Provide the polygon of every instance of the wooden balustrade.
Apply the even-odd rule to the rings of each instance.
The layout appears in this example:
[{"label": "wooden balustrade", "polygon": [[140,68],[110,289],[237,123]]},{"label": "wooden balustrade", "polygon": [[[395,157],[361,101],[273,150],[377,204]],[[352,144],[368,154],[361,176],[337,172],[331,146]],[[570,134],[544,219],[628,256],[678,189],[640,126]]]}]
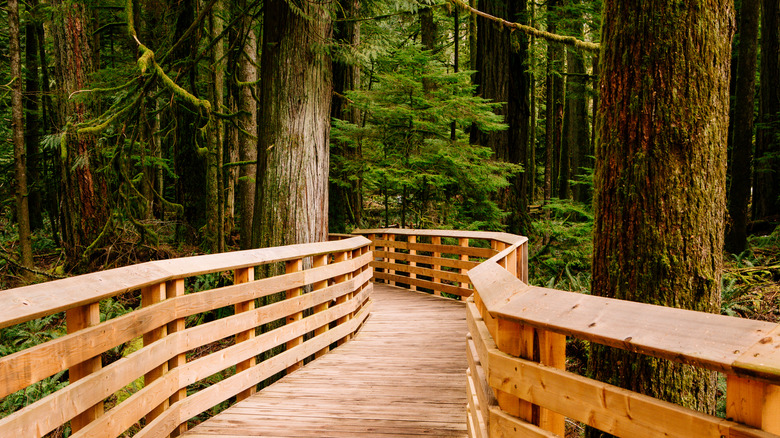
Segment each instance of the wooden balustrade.
[{"label": "wooden balustrade", "polygon": [[[70,421],[73,437],[118,436],[143,424],[136,437],[179,436],[191,418],[234,396],[240,399],[249,397],[258,383],[282,371],[292,372],[310,358],[325,353],[331,345],[349,338],[367,317],[371,278],[369,241],[362,237],[344,238],[329,242],[236,252],[146,263],[2,292],[0,329],[66,310],[68,334],[0,359],[0,398],[22,390],[61,371],[69,370],[70,385],[0,420],[0,436],[40,437]],[[101,323],[98,303],[107,298],[140,290],[141,308]],[[185,279],[203,274],[233,271],[233,285],[185,294]],[[101,354],[112,348],[142,338],[142,348],[101,368]],[[231,315],[190,327],[184,326],[187,318],[226,307],[235,309]],[[254,267],[283,261],[288,268],[284,275],[254,280]],[[143,377],[143,387],[119,404],[113,396]],[[187,389],[222,371],[224,379],[187,396]],[[256,299],[286,291],[286,300],[255,308]],[[263,324],[282,319],[286,324],[266,333],[257,332]],[[259,363],[256,357],[281,345],[285,351]],[[187,358],[188,353],[209,346],[210,353]],[[312,268],[303,269],[303,259],[313,258]],[[311,293],[301,294],[301,290],[311,284]],[[328,331],[331,322],[339,324]]]}]

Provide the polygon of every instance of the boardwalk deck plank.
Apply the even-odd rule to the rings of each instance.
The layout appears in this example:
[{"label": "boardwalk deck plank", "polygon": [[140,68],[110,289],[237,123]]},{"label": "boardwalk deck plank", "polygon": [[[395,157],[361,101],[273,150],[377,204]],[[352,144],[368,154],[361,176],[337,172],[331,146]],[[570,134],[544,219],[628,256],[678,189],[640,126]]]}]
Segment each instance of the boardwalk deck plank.
[{"label": "boardwalk deck plank", "polygon": [[465,335],[467,331],[464,304],[381,284],[375,284],[372,296],[373,304],[371,316],[355,338],[269,387],[187,432],[186,438],[295,437],[465,437],[466,375]]}]

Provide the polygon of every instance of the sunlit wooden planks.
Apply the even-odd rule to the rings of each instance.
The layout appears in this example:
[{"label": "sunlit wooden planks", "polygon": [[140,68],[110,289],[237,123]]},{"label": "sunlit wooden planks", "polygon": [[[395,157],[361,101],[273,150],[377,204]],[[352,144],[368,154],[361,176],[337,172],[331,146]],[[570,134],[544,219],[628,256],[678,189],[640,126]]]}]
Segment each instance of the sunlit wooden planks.
[{"label": "sunlit wooden planks", "polygon": [[465,392],[465,370],[467,366],[463,344],[466,329],[463,303],[435,297],[431,295],[374,284],[372,314],[353,340],[251,397],[187,432],[188,438],[256,436],[295,437],[420,437],[466,437],[465,409],[467,400]]}]

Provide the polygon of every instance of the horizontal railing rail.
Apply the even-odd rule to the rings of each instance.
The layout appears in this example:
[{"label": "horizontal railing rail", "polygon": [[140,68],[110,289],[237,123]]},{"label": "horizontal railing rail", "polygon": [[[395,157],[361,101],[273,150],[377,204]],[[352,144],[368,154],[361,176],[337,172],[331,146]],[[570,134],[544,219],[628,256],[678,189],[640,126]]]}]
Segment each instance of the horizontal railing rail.
[{"label": "horizontal railing rail", "polygon": [[[469,374],[468,430],[471,437],[524,436],[543,437],[564,436],[566,417],[617,436],[634,437],[678,436],[693,437],[778,437],[780,432],[780,325],[776,324],[605,298],[530,286],[514,262],[525,259],[512,245],[467,272],[475,292],[467,302]],[[726,420],[712,416],[565,371],[565,348],[567,336],[647,355],[684,363],[725,374],[727,379]]]},{"label": "horizontal railing rail", "polygon": [[527,272],[525,259],[527,238],[506,233],[496,232],[445,230],[386,229],[360,229],[353,232],[370,238],[374,259],[371,264],[374,269],[374,279],[389,284],[446,296],[456,299],[462,299],[469,296],[473,293],[467,272],[507,248],[512,248],[511,254],[520,254],[512,260],[514,272],[520,271],[520,275],[527,280]]},{"label": "horizontal railing rail", "polygon": [[[142,424],[135,437],[165,437],[182,433],[189,419],[230,398],[240,400],[252,394],[257,384],[283,371],[291,372],[303,365],[304,360],[324,354],[332,346],[347,341],[367,317],[371,278],[369,241],[361,236],[334,241],[158,261],[0,292],[0,328],[6,328],[64,311],[68,334],[0,358],[0,398],[23,390],[50,376],[68,370],[68,385],[0,420],[0,436],[41,437],[69,422],[74,437],[99,436],[114,437]],[[100,301],[135,290],[141,295],[141,308],[106,321],[100,321]],[[185,279],[201,275],[233,271],[233,285],[185,294]],[[100,355],[117,346],[135,341],[143,344],[140,349],[103,367]],[[186,326],[187,318],[227,307],[232,308],[228,315],[203,324]],[[286,274],[254,280],[255,267],[283,262]],[[122,390],[135,385],[140,378],[144,386],[120,403],[113,399],[109,410],[104,402]],[[188,353],[210,346],[211,353],[188,357]],[[208,386],[209,377],[221,372],[225,378]],[[257,307],[256,302],[265,296],[278,301]],[[264,360],[257,357],[273,350],[285,350]],[[275,328],[261,330],[264,325],[279,321]]]}]

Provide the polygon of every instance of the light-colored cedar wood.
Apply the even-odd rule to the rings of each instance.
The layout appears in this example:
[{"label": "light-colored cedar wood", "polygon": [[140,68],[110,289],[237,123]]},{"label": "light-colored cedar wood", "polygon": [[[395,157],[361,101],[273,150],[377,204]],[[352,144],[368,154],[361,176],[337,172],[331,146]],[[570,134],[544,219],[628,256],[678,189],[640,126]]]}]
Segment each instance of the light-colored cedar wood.
[{"label": "light-colored cedar wood", "polygon": [[[496,330],[494,340],[498,349],[510,355],[527,359],[533,359],[534,353],[534,328],[501,318],[497,318]],[[497,388],[495,392],[499,407],[508,414],[519,418],[527,422],[538,425],[539,417],[539,407],[514,395]]]},{"label": "light-colored cedar wood", "polygon": [[[469,238],[459,238],[459,246],[462,248],[469,246]],[[462,288],[468,288],[469,282],[467,278],[465,281],[461,279],[460,286]],[[469,259],[468,255],[464,253],[460,253],[460,261],[468,261]],[[464,277],[468,278],[466,274],[468,270],[461,268],[460,272]]]},{"label": "light-colored cedar wood", "polygon": [[[487,262],[469,271],[469,276],[489,312],[495,315],[554,332],[611,346],[706,368],[716,371],[752,378],[774,384],[780,383],[780,366],[771,363],[780,341],[770,333],[778,328],[775,324],[687,310],[657,306],[529,286],[516,279],[498,265]],[[752,348],[758,349],[752,359],[744,354]],[[752,365],[748,362],[754,359],[756,363]]]},{"label": "light-colored cedar wood", "polygon": [[[188,329],[184,332],[174,333],[153,344],[138,351],[63,389],[0,420],[0,436],[15,434],[19,436],[42,436],[115,392],[179,354],[263,324],[328,300],[332,300],[349,292],[354,283],[350,281],[335,285],[314,293],[304,295]],[[204,378],[224,368],[249,358],[258,353],[253,342],[267,342],[266,338],[259,337],[233,347],[238,352],[235,361],[227,364],[211,363],[217,367],[200,378]],[[330,314],[326,312],[304,320],[308,324],[314,324],[300,333],[296,332],[290,339],[312,330],[319,324],[324,324],[323,319],[329,321],[353,311],[352,307],[341,306]],[[358,281],[365,282],[370,276],[370,271],[366,271]],[[141,415],[147,413],[150,406],[144,405]],[[274,338],[274,345],[288,341]],[[182,377],[188,384],[197,381]],[[349,304],[355,307],[357,300]],[[362,297],[367,296],[367,289]]]},{"label": "light-colored cedar wood", "polygon": [[507,254],[506,261],[506,269],[513,275],[519,278],[518,263],[517,255],[517,250],[513,250],[515,251],[511,251]]},{"label": "light-colored cedar wood", "polygon": [[463,341],[466,331],[462,303],[375,283],[372,295],[373,306],[371,316],[352,340],[258,393],[195,427],[184,435],[190,438],[256,436],[294,437],[422,437],[465,437],[466,378],[464,370],[467,366]]},{"label": "light-colored cedar wood", "polygon": [[[541,329],[533,329],[536,333],[538,339],[539,349],[539,362],[544,365],[561,370],[565,370],[566,360],[566,336]],[[539,425],[541,429],[552,432],[561,436],[565,436],[565,416],[550,410],[542,408],[540,411],[540,416]]]},{"label": "light-colored cedar wood", "polygon": [[[194,314],[255,299],[282,291],[293,286],[303,286],[354,270],[360,266],[365,266],[371,259],[370,254],[364,254],[359,260],[259,280],[251,284],[241,284],[182,296],[140,309],[112,320],[19,352],[0,359],[0,372],[5,378],[0,380],[0,397],[8,395],[67,368],[96,356],[109,349],[142,335],[152,329]],[[47,360],[51,357],[58,357],[57,361]]]},{"label": "light-colored cedar wood", "polygon": [[6,327],[83,305],[94,303],[102,299],[174,279],[250,267],[304,257],[354,249],[370,244],[369,240],[361,236],[356,236],[351,239],[250,250],[155,261],[119,268],[13,289],[3,293],[3,305],[0,309],[0,328]]},{"label": "light-colored cedar wood", "polygon": [[777,377],[780,372],[780,324],[769,333],[760,339],[743,353],[732,365],[733,369],[743,376],[773,381],[777,384],[780,384],[780,378]]},{"label": "light-colored cedar wood", "polygon": [[467,368],[467,395],[468,399],[467,414],[470,418],[470,422],[473,426],[472,430],[476,433],[470,434],[470,436],[488,438],[487,427],[485,422],[485,418],[482,413],[482,409],[476,394],[475,382],[471,370]]},{"label": "light-colored cedar wood", "polygon": [[[150,306],[158,303],[166,299],[166,283],[159,283],[142,289],[141,297],[142,297],[141,303],[142,307]],[[164,360],[159,365],[144,374],[144,385],[148,385],[165,375],[168,371],[168,359]],[[144,347],[164,338],[167,334],[167,325],[163,325],[153,329],[143,335],[143,343]],[[146,421],[150,422],[168,408],[169,402],[167,398],[162,403],[150,410],[146,417]]]},{"label": "light-colored cedar wood", "polygon": [[[209,376],[221,370],[246,360],[260,352],[265,351],[302,335],[327,321],[331,321],[360,307],[363,302],[369,295],[365,292],[352,301],[332,308],[327,311],[279,328],[217,352],[218,361],[207,355],[174,370],[138,392],[107,414],[106,418],[101,418],[101,422],[96,422],[89,431],[101,431],[108,436],[116,436],[140,419],[148,407],[164,399],[166,395]],[[328,345],[345,334],[357,327],[352,325],[347,325],[321,345]],[[166,423],[175,417],[166,410],[161,421]],[[225,395],[221,393],[212,396],[228,398],[234,394]],[[274,372],[265,376],[261,380],[281,370],[274,367]],[[215,399],[210,407],[225,399]],[[179,422],[185,422],[190,417],[183,417]],[[205,396],[198,394],[202,403]],[[214,394],[213,390],[208,394]]]},{"label": "light-colored cedar wood", "polygon": [[[394,234],[388,234],[388,244],[385,250],[389,252],[387,261],[390,263],[395,263],[396,261],[393,253],[398,252],[396,250],[397,246],[395,245],[396,235]],[[397,273],[393,270],[390,269],[386,271],[389,275],[394,275]],[[397,283],[391,280],[389,283],[390,285],[394,285]]]},{"label": "light-colored cedar wood", "polygon": [[770,437],[775,435],[666,402],[567,372],[522,359],[509,356],[492,348],[489,353],[488,381],[492,387],[517,395],[534,403],[609,433],[619,436],[644,437],[671,436],[700,437],[724,436],[739,437]]},{"label": "light-colored cedar wood", "polygon": [[507,414],[503,412],[497,407],[491,407],[489,422],[490,427],[489,432],[491,437],[514,437],[543,438],[559,438],[564,436],[551,432],[547,431],[539,427]]},{"label": "light-colored cedar wood", "polygon": [[[185,292],[185,283],[183,279],[179,279],[170,281],[166,283],[166,295],[167,299],[172,299],[183,296]],[[186,326],[186,321],[183,317],[168,323],[167,328],[169,334],[185,331]],[[186,364],[186,354],[182,352],[168,361],[169,371],[173,370]],[[169,404],[173,404],[185,398],[187,393],[186,388],[180,388],[169,397]],[[174,429],[171,434],[172,438],[177,437],[187,429],[187,424],[184,422]]]},{"label": "light-colored cedar wood", "polygon": [[469,331],[471,335],[480,365],[486,370],[490,368],[489,361],[489,351],[493,349],[497,349],[492,337],[483,321],[475,304],[467,299],[466,318]]},{"label": "light-colored cedar wood", "polygon": [[528,283],[528,242],[524,242],[515,250],[518,252],[517,259],[517,277],[525,283]]},{"label": "light-colored cedar wood", "polygon": [[[410,269],[408,270],[410,278],[414,279],[418,276],[414,269],[417,264],[415,261],[410,261],[409,264]],[[417,242],[417,236],[411,234],[408,238],[408,243],[413,244]],[[415,291],[417,290],[417,286],[414,284],[410,284],[410,290]],[[408,254],[412,256],[416,255],[416,250],[410,249]]]},{"label": "light-colored cedar wood", "polygon": [[[255,268],[242,268],[234,271],[234,284],[248,283],[254,281],[254,274]],[[253,299],[234,305],[235,314],[246,312],[255,308],[255,300]],[[236,343],[245,341],[255,337],[255,328],[234,335]],[[241,372],[254,366],[257,358],[253,357],[245,361],[241,362],[236,365],[236,373]],[[242,392],[237,395],[237,400],[242,400],[252,395],[255,391],[255,387],[249,387],[246,391]]]},{"label": "light-colored cedar wood", "polygon": [[727,389],[726,418],[769,432],[780,435],[780,386],[729,375],[727,379]]},{"label": "light-colored cedar wood", "polygon": [[465,255],[482,258],[489,258],[495,255],[496,251],[490,248],[472,247],[471,246],[463,247],[456,245],[436,245],[425,243],[411,243],[403,241],[392,240],[395,235],[390,235],[390,240],[383,240],[374,242],[376,246],[388,248],[384,251],[392,252],[395,249],[399,249],[408,250],[413,249],[419,252],[438,252],[444,254],[459,255]]},{"label": "light-colored cedar wood", "polygon": [[[329,255],[322,255],[313,257],[313,268],[323,267],[323,266],[327,265],[329,259]],[[330,301],[326,301],[313,307],[313,313],[320,313],[328,309]],[[312,285],[312,290],[316,292],[316,291],[324,289],[327,287],[327,280],[322,280],[324,281],[317,282]],[[324,324],[324,325],[315,329],[313,334],[316,336],[323,334],[328,330],[330,324]],[[328,345],[315,354],[315,358],[319,358],[330,350]]]},{"label": "light-colored cedar wood", "polygon": [[[349,251],[345,251],[334,255],[334,263],[341,263],[346,262],[351,259],[352,253]],[[350,274],[345,274],[334,278],[337,283],[347,281],[350,279]],[[345,323],[349,320],[349,316],[345,315],[337,320],[337,324],[340,325]],[[349,297],[346,295],[336,299],[336,305],[346,301]],[[347,337],[338,341],[338,346],[345,342],[349,340],[349,335]]]},{"label": "light-colored cedar wood", "polygon": [[467,337],[467,358],[469,362],[469,369],[473,378],[480,409],[483,419],[489,420],[489,407],[498,405],[493,391],[488,384],[485,371],[479,359],[474,341],[469,334]]},{"label": "light-colored cedar wood", "polygon": [[391,275],[381,272],[374,271],[374,278],[389,280],[393,280],[399,283],[407,283],[414,282],[419,287],[434,289],[435,288],[443,292],[464,297],[471,295],[473,291],[469,289],[465,289],[457,286],[441,283],[436,283],[418,278],[413,280],[408,277],[397,275]]},{"label": "light-colored cedar wood", "polygon": [[[434,251],[432,252],[431,263],[434,271],[441,270],[442,266],[454,267],[455,268],[459,268],[462,266],[454,266],[448,265],[449,261],[441,261],[442,256],[441,252]],[[432,245],[441,245],[441,236],[432,236],[430,239]],[[441,283],[440,277],[434,275],[433,280],[434,283]],[[434,287],[434,295],[441,295],[441,291]],[[427,263],[426,261],[422,261],[423,263]],[[453,262],[457,262],[454,260],[451,260]],[[459,258],[457,261],[460,262]],[[420,261],[419,259],[416,261]]]},{"label": "light-colored cedar wood", "polygon": [[[498,254],[502,253],[506,249],[507,245],[502,242],[493,240],[495,241],[491,241],[491,248]],[[497,262],[498,265],[507,270],[507,259],[508,253],[501,255]],[[510,271],[510,274],[515,274]]]},{"label": "light-colored cedar wood", "polygon": [[[301,271],[303,270],[303,260],[300,259],[287,261],[285,265],[285,273],[288,274]],[[303,312],[296,312],[286,316],[286,324],[291,324],[303,318]],[[302,289],[298,287],[286,290],[286,299],[289,300],[302,294]],[[286,348],[288,350],[303,343],[303,336],[287,341]],[[287,373],[293,372],[303,366],[303,361],[292,365],[287,369]]]},{"label": "light-colored cedar wood", "polygon": [[[89,327],[100,324],[100,312],[99,303],[93,303],[93,304],[71,309],[66,312],[66,320],[67,332],[70,334]],[[85,359],[83,362],[73,365],[69,370],[69,382],[73,383],[81,379],[85,378],[101,369],[101,355]],[[83,428],[88,424],[103,414],[103,402],[101,400],[71,420],[71,427],[74,432]]]},{"label": "light-colored cedar wood", "polygon": [[398,235],[414,235],[419,236],[459,238],[463,237],[487,241],[496,240],[511,245],[527,242],[527,237],[501,232],[479,231],[447,230],[423,229],[355,229],[352,234],[360,235],[383,234],[391,233]]},{"label": "light-colored cedar wood", "polygon": [[[430,268],[421,267],[410,264],[408,265],[395,263],[379,262],[372,262],[371,267],[386,269],[391,272],[401,272],[410,273],[409,279],[413,281],[408,282],[413,285],[417,279],[415,274],[432,277],[435,276],[443,280],[457,282],[461,284],[461,288],[467,289],[469,278],[465,273],[460,273],[445,271],[436,271]],[[462,271],[467,271],[467,269],[462,269]],[[467,284],[464,288],[463,284]]]}]

